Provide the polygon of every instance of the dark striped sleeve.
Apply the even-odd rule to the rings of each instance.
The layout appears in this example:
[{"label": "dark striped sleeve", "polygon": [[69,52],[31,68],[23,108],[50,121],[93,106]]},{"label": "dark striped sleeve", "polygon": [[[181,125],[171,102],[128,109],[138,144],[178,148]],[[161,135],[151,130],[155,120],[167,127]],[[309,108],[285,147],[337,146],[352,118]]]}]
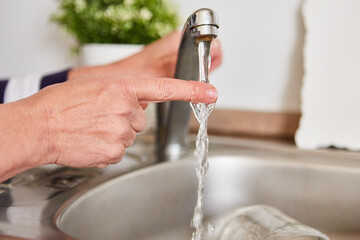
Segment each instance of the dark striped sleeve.
[{"label": "dark striped sleeve", "polygon": [[67,80],[68,74],[70,70],[71,69],[68,69],[61,72],[56,73],[48,75],[42,77],[40,85],[40,89],[41,89],[50,85],[56,84],[59,83],[64,82]]},{"label": "dark striped sleeve", "polygon": [[56,73],[42,76],[36,75],[29,75],[25,77],[15,77],[7,79],[0,80],[0,104],[3,103],[14,101],[27,97],[35,93],[41,89],[53,84],[61,83],[66,81],[69,73],[70,69],[69,69]]},{"label": "dark striped sleeve", "polygon": [[5,80],[0,80],[0,103],[1,105],[4,101],[4,98],[6,86],[8,82],[8,80],[7,80],[3,79]]}]

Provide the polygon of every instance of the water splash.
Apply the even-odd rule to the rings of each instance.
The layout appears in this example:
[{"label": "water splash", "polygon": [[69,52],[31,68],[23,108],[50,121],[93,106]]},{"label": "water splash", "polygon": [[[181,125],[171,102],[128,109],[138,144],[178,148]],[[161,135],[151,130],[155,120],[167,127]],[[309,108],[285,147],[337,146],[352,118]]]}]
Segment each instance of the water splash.
[{"label": "water splash", "polygon": [[[213,226],[204,226],[203,217],[204,192],[205,180],[205,175],[208,169],[209,165],[207,157],[209,141],[207,130],[208,117],[214,108],[215,104],[208,104],[202,103],[194,104],[190,103],[196,118],[200,125],[198,133],[196,140],[196,149],[194,155],[199,160],[199,165],[196,169],[197,176],[198,180],[197,202],[194,210],[194,214],[191,223],[191,227],[196,229],[192,236],[192,240],[201,240],[205,238],[207,233],[214,231]],[[199,81],[209,83],[208,75],[211,63],[210,48],[211,41],[200,41],[198,44],[199,66]]]}]

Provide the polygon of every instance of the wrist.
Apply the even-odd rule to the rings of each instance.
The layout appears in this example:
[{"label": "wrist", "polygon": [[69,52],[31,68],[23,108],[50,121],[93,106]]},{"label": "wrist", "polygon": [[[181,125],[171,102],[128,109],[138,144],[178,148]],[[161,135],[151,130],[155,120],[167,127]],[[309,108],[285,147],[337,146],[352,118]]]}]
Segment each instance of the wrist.
[{"label": "wrist", "polygon": [[0,105],[0,130],[1,134],[0,139],[0,181],[4,180],[30,168],[36,167],[42,165],[44,158],[43,159],[44,153],[43,144],[39,142],[40,137],[38,137],[39,133],[39,128],[33,122],[29,107],[23,104],[22,100],[14,102]]},{"label": "wrist", "polygon": [[14,127],[16,127],[15,133],[20,137],[19,142],[23,148],[22,151],[23,153],[21,158],[24,165],[27,165],[29,168],[51,163],[53,162],[54,149],[49,132],[49,111],[47,111],[45,107],[37,103],[36,98],[35,101],[30,97],[13,103],[11,107],[13,118]]},{"label": "wrist", "polygon": [[53,109],[42,102],[35,98],[34,99],[30,98],[31,99],[26,99],[27,101],[25,105],[28,110],[27,114],[29,119],[28,127],[32,129],[32,131],[29,131],[29,139],[35,143],[32,147],[33,164],[38,166],[47,164],[51,164],[56,163],[57,157],[59,155],[56,146],[56,132],[53,128],[55,127],[54,121],[57,120]]}]

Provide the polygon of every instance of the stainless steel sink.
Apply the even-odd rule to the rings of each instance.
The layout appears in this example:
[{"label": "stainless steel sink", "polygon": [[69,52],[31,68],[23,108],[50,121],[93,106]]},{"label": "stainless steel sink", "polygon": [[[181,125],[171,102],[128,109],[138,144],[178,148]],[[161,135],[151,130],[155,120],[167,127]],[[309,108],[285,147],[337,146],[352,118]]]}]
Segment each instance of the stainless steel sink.
[{"label": "stainless steel sink", "polygon": [[[323,231],[333,240],[360,239],[360,154],[334,150],[302,151],[290,145],[278,143],[266,143],[257,141],[220,138],[211,138],[210,153],[210,168],[206,179],[205,202],[205,214],[208,219],[213,219],[239,207],[257,204],[265,204],[273,206],[305,224]],[[158,164],[113,178],[72,197],[64,204],[56,214],[54,222],[61,231],[74,238],[87,240],[96,239],[132,239],[136,240],[145,239],[191,239],[190,223],[196,199],[197,180],[195,174],[197,163],[191,155],[180,161]]]}]

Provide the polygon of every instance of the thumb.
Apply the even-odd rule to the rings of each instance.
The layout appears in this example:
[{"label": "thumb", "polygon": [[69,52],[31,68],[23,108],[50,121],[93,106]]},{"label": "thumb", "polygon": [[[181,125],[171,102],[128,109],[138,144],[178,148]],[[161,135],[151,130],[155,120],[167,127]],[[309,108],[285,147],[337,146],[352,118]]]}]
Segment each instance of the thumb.
[{"label": "thumb", "polygon": [[186,101],[194,103],[212,103],[216,102],[217,98],[217,91],[215,87],[210,84],[201,82],[193,81],[182,80],[170,78],[142,78],[142,79],[134,81],[135,90],[137,94],[139,102],[153,102],[176,101]]}]

